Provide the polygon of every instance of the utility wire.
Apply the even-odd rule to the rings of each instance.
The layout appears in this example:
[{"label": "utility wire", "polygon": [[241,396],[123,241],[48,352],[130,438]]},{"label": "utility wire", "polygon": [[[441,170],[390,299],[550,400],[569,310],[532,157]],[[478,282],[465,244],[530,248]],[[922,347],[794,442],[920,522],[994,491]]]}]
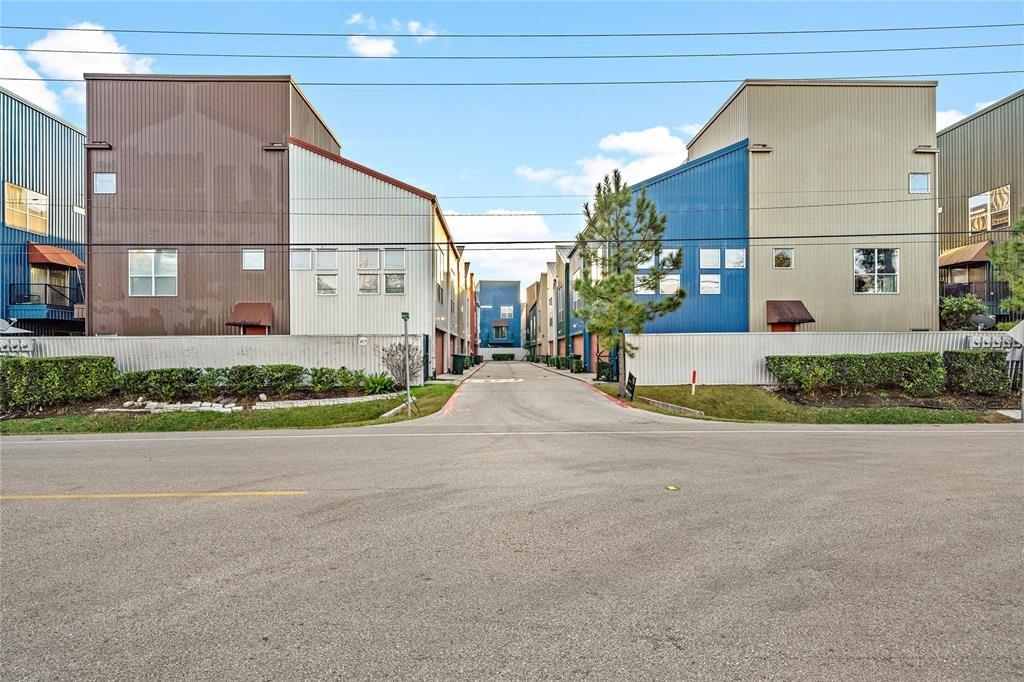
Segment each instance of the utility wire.
[{"label": "utility wire", "polygon": [[89,27],[73,27],[22,25],[0,25],[0,29],[11,30],[128,33],[176,35],[283,37],[369,37],[431,39],[475,38],[518,39],[612,38],[751,36],[837,34],[938,31],[1021,27],[1023,23],[1010,23],[966,24],[919,26],[884,26],[880,27],[737,31],[641,32],[555,33],[438,33],[427,35],[420,33],[315,32],[248,31],[199,30]]},{"label": "utility wire", "polygon": [[1022,47],[1024,43],[1004,43],[934,46],[850,49],[747,52],[632,54],[541,55],[398,55],[392,56],[372,55],[304,54],[175,52],[66,49],[53,49],[2,47],[0,51],[28,53],[122,55],[135,56],[269,59],[340,60],[418,60],[438,61],[529,60],[613,60],[748,57],[829,55],[845,54],[892,53],[986,49]]}]

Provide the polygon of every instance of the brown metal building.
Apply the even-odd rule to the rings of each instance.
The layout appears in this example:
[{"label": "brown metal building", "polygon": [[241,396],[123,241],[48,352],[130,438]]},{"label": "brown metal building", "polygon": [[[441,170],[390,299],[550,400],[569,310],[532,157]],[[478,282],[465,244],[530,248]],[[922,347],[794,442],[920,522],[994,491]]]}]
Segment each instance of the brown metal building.
[{"label": "brown metal building", "polygon": [[289,333],[289,281],[288,144],[289,136],[337,154],[341,145],[289,76],[220,76],[87,74],[87,236],[90,279],[87,298],[87,334],[148,335],[209,335],[233,333],[227,325],[238,303],[270,304],[272,334]]}]

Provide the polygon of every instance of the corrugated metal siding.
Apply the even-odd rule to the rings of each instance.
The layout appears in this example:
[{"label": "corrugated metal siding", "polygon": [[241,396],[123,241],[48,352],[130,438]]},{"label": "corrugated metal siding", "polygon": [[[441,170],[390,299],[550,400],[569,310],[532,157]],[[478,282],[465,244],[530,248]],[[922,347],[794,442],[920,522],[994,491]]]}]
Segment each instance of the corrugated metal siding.
[{"label": "corrugated metal siding", "polygon": [[1014,96],[993,109],[939,135],[937,141],[940,152],[938,156],[939,191],[942,212],[939,217],[940,231],[944,233],[941,237],[942,249],[946,250],[977,241],[1006,239],[1008,231],[985,232],[973,234],[969,233],[968,210],[969,197],[1010,184],[1010,213],[1011,225],[1019,220],[1024,202],[1024,89]]},{"label": "corrugated metal siding", "polygon": [[[109,142],[113,149],[89,151],[91,172],[117,172],[117,195],[90,195],[90,332],[126,335],[222,334],[235,302],[271,302],[274,315],[273,333],[288,333],[288,254],[286,245],[288,236],[288,152],[264,152],[262,145],[286,141],[289,127],[289,81],[90,80],[87,84],[88,139]],[[178,296],[165,298],[128,297],[127,249],[103,243],[134,243],[144,247],[157,243],[209,244],[216,246],[178,247]],[[215,244],[266,245],[265,271],[241,271],[241,246],[219,246]]]},{"label": "corrugated metal siding", "polygon": [[[29,281],[29,266],[27,258],[28,241],[67,248],[85,261],[85,217],[74,212],[73,205],[85,208],[84,187],[84,134],[66,123],[47,115],[0,87],[0,205],[0,240],[4,245],[0,247],[0,317],[8,317],[7,303],[10,283],[25,283]],[[49,233],[45,236],[6,226],[4,181],[47,195],[49,201]]]},{"label": "corrugated metal siding", "polygon": [[638,347],[635,357],[627,358],[627,370],[635,375],[639,385],[677,385],[690,383],[691,370],[698,371],[698,384],[717,385],[770,385],[777,382],[767,370],[764,357],[771,355],[824,355],[846,353],[865,354],[869,353],[927,351],[937,352],[967,348],[970,334],[966,332],[876,332],[842,333],[817,332],[769,333],[739,334],[659,334],[627,335],[627,342]]},{"label": "corrugated metal siding", "polygon": [[706,127],[690,144],[688,148],[688,158],[695,159],[710,154],[722,148],[748,138],[747,99],[746,88],[740,90],[732,100]]},{"label": "corrugated metal siding", "polygon": [[[357,336],[235,336],[88,337],[38,337],[33,339],[33,357],[53,357],[89,355],[112,356],[121,371],[182,367],[227,367],[243,364],[296,364],[307,368],[324,367],[359,369],[370,372],[387,371],[380,359],[383,348],[403,341],[402,335],[368,335],[361,338]],[[415,348],[422,347],[423,337],[410,334],[410,345]],[[413,375],[414,382],[418,383],[423,376]]]},{"label": "corrugated metal siding", "polygon": [[289,151],[290,163],[291,213],[289,241],[293,244],[329,245],[339,243],[359,244],[368,247],[380,247],[388,243],[421,245],[406,247],[406,293],[402,295],[385,295],[382,275],[379,295],[360,295],[358,291],[356,246],[335,246],[338,250],[338,270],[320,272],[339,274],[339,290],[337,296],[321,296],[316,293],[316,267],[308,271],[290,272],[291,331],[297,334],[396,334],[402,331],[402,312],[410,312],[409,333],[432,335],[434,328],[434,306],[433,253],[423,243],[430,240],[433,208],[430,201],[317,153],[292,145]]},{"label": "corrugated metal siding", "polygon": [[[835,238],[828,235],[936,231],[935,154],[914,154],[914,147],[935,144],[935,88],[928,85],[752,85],[747,87],[751,145],[768,144],[774,151],[750,155],[751,218],[750,299],[750,330],[765,331],[765,300],[802,300],[817,323],[801,327],[808,331],[905,331],[938,328],[937,239],[928,236]],[[900,249],[900,293],[893,295],[857,295],[853,294],[852,250],[856,247],[891,247]],[[932,173],[932,196],[908,194],[909,172]],[[794,270],[772,270],[772,247],[796,247]],[[814,235],[807,239],[792,239],[804,235]]]},{"label": "corrugated metal siding", "polygon": [[[635,190],[645,187],[660,211],[668,213],[662,249],[682,248],[681,285],[688,295],[678,310],[645,324],[645,333],[746,331],[748,323],[748,269],[725,269],[724,248],[747,248],[748,154],[746,141],[742,141],[639,184]],[[721,267],[716,269],[700,269],[699,252],[702,247],[720,249]],[[721,294],[700,294],[700,274],[721,276]]]},{"label": "corrugated metal siding", "polygon": [[[521,319],[520,282],[480,280],[479,285],[478,299],[480,304],[480,349],[491,347],[500,348],[521,347]],[[493,342],[493,325],[495,321],[500,319],[500,309],[502,305],[513,305],[513,317],[508,320],[507,339],[500,341]]]},{"label": "corrugated metal siding", "polygon": [[303,141],[335,154],[340,154],[340,144],[307,102],[294,85],[290,89],[290,135]]}]

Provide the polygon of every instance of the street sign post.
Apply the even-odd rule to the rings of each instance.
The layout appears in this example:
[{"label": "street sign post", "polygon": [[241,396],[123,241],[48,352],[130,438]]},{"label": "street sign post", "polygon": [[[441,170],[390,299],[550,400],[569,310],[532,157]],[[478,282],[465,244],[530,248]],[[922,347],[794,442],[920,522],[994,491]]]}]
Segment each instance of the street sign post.
[{"label": "street sign post", "polygon": [[[1024,347],[1024,321],[1021,321],[1006,333],[1019,344]],[[1021,377],[1021,414],[1020,421],[1024,424],[1024,349],[1022,352],[1020,367]]]},{"label": "street sign post", "polygon": [[405,372],[405,379],[407,398],[406,402],[407,408],[407,415],[411,417],[412,413],[410,365],[410,357],[408,331],[408,322],[411,315],[407,312],[402,312],[403,326],[404,330]]}]

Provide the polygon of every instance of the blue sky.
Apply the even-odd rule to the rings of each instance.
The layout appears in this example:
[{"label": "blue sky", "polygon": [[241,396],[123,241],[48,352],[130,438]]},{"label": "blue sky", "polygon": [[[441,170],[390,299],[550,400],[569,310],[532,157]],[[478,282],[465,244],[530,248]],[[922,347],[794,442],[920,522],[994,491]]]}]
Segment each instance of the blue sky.
[{"label": "blue sky", "polygon": [[[431,33],[722,31],[1024,22],[1024,3],[769,3],[388,3],[4,2],[0,23],[63,26],[87,22],[106,28],[124,28],[417,33],[417,38],[204,37],[114,33],[77,34],[3,30],[0,41],[6,47],[42,46],[122,51],[235,52],[400,55],[599,54],[845,49],[1024,42],[1022,28],[836,35],[580,39],[452,39],[431,37]],[[636,181],[684,161],[686,141],[735,88],[734,84],[504,88],[302,88],[342,141],[343,155],[438,194],[460,240],[571,238],[580,225],[574,216],[540,216],[535,213],[576,212],[595,178],[612,166],[625,167],[627,180]],[[3,76],[35,74],[67,78],[85,71],[147,71],[159,73],[289,73],[298,81],[428,81],[704,79],[758,77],[814,77],[1018,69],[1024,64],[1022,48],[913,53],[680,59],[531,61],[446,61],[262,59],[43,55],[0,53],[0,83],[84,125],[81,89],[63,84],[3,82]],[[1020,74],[939,79],[938,108],[944,123],[1023,87]],[[539,250],[510,253],[479,252],[471,258],[481,277],[524,278],[538,272],[548,254]],[[524,212],[515,218],[459,217],[453,213]],[[556,195],[551,197],[464,199],[464,195]]]}]

